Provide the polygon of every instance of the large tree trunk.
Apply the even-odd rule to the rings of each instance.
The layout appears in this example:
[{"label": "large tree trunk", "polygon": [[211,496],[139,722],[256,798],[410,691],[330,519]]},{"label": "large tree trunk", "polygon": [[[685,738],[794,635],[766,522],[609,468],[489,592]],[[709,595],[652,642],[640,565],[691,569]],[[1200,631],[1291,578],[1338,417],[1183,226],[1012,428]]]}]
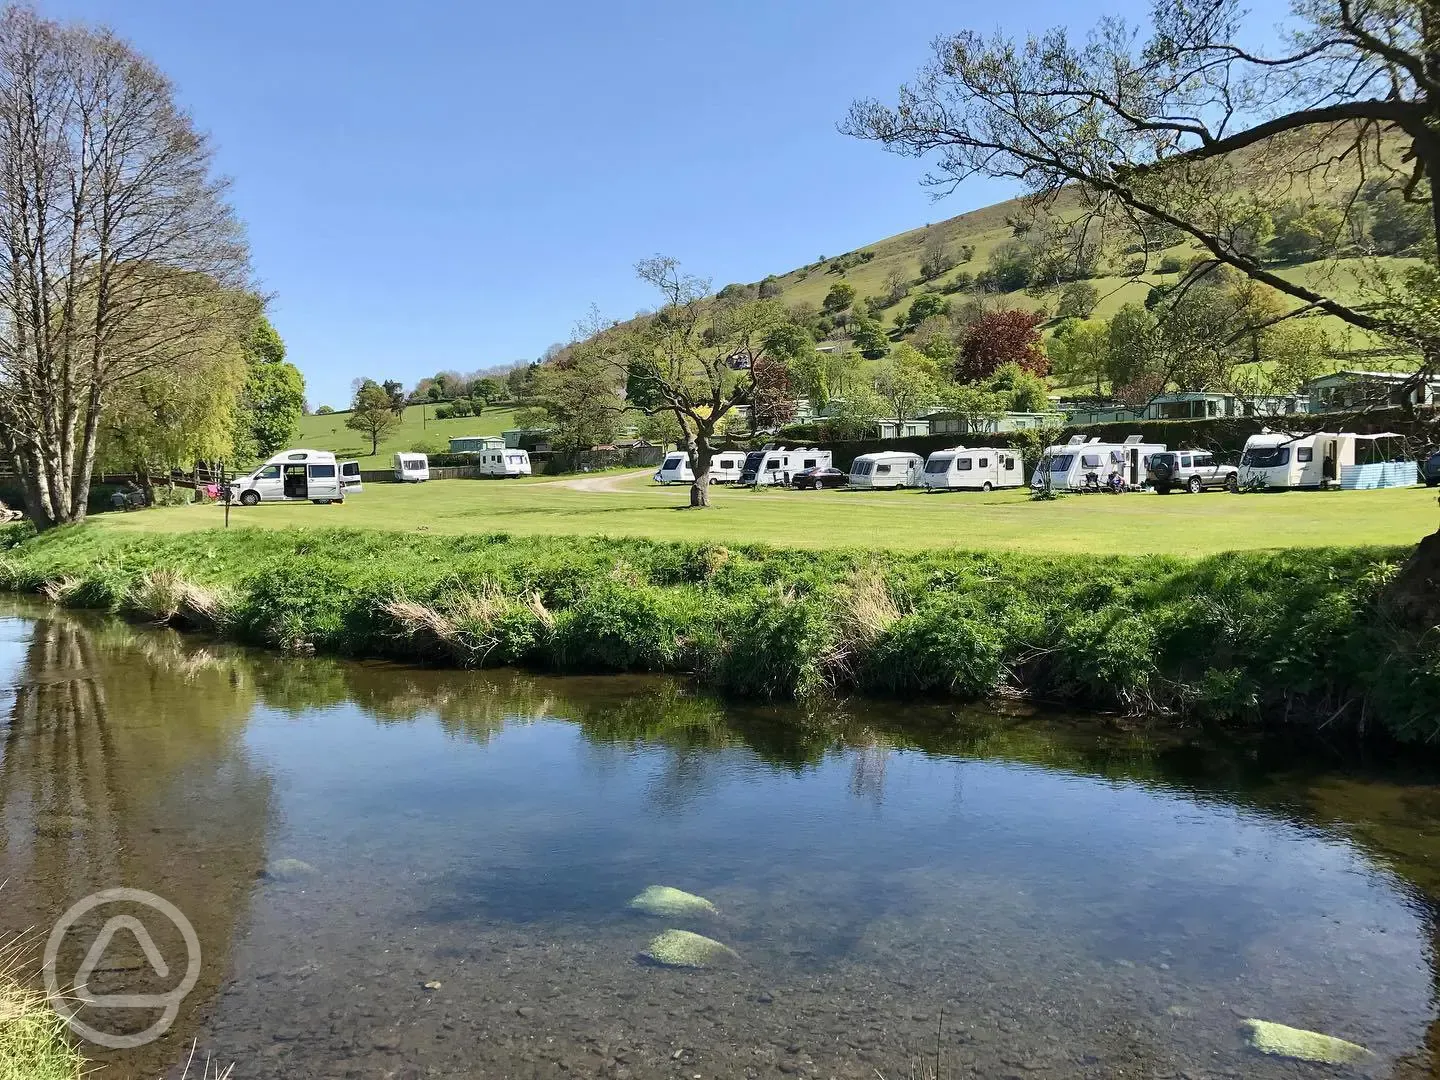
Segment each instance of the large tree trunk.
[{"label": "large tree trunk", "polygon": [[710,502],[711,468],[714,454],[707,433],[700,433],[691,441],[692,445],[688,448],[694,479],[690,494],[690,507],[695,508],[709,508]]}]

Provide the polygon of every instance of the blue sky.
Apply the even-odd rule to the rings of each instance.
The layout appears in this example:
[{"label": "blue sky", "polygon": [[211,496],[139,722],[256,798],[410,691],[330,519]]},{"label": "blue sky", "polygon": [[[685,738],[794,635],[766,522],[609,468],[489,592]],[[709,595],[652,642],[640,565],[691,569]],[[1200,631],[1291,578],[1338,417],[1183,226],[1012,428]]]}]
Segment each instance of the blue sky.
[{"label": "blue sky", "polygon": [[[370,0],[250,0],[245,4],[190,0],[41,0],[46,14],[108,23],[161,65],[217,148],[219,167],[234,179],[233,201],[250,230],[255,274],[273,298],[272,317],[308,382],[311,405],[344,406],[354,376],[413,380],[442,368],[465,370],[536,356],[551,342],[565,339],[593,301],[607,316],[626,317],[652,301],[631,270],[636,260],[660,251],[716,283],[751,281],[1009,196],[1009,190],[979,181],[936,205],[917,183],[923,166],[838,134],[835,126],[854,96],[887,96],[924,61],[932,36],[968,26],[1022,31],[1072,19],[1089,26],[1101,10],[1045,0],[1012,8],[919,0],[895,5],[849,0],[624,0],[493,5],[425,0],[383,4]],[[1139,6],[1124,0],[1103,11],[1133,14]]]}]

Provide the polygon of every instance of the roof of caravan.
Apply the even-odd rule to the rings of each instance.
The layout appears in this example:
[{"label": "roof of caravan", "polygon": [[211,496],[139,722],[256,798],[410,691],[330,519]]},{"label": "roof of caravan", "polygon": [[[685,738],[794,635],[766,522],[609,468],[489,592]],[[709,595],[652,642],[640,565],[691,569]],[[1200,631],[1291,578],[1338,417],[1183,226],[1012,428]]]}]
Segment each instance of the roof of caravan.
[{"label": "roof of caravan", "polygon": [[920,455],[915,453],[902,451],[876,451],[863,454],[857,456],[853,461],[873,461],[885,458],[895,458],[920,459]]},{"label": "roof of caravan", "polygon": [[428,455],[424,452],[406,451],[398,451],[395,455],[396,458],[403,459],[428,459]]}]

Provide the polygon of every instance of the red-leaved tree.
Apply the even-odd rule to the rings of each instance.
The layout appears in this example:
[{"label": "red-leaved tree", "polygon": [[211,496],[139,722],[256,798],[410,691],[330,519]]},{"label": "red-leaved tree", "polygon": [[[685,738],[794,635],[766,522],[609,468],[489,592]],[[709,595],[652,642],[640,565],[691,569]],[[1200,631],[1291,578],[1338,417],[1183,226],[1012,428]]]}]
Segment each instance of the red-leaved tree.
[{"label": "red-leaved tree", "polygon": [[1014,363],[1039,376],[1048,374],[1048,361],[1042,345],[1039,327],[1044,317],[1036,313],[1012,309],[986,312],[966,329],[955,364],[956,381],[963,383],[977,382],[989,377],[1004,364]]},{"label": "red-leaved tree", "polygon": [[762,355],[753,362],[752,371],[754,382],[752,404],[754,427],[758,430],[778,428],[794,420],[798,405],[789,369],[782,361]]}]

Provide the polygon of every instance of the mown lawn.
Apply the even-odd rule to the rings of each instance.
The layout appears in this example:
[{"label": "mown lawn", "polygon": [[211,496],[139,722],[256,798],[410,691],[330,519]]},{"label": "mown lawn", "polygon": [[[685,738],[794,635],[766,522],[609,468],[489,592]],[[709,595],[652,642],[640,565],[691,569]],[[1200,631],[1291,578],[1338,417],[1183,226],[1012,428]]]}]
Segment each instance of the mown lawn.
[{"label": "mown lawn", "polygon": [[[1033,503],[1023,491],[976,493],[750,491],[716,487],[711,510],[689,511],[687,489],[653,487],[644,473],[625,476],[524,483],[489,480],[436,481],[420,486],[374,484],[339,507],[294,504],[231,508],[232,527],[346,527],[439,533],[506,532],[518,535],[606,535],[825,548],[846,547],[912,549],[947,547],[1117,554],[1160,553],[1195,555],[1231,550],[1334,546],[1411,544],[1440,526],[1435,493],[1425,488],[1364,492],[1301,492],[1252,495],[1086,495]],[[223,522],[222,506],[188,506],[97,516],[96,525],[116,530],[181,531],[216,527]]]},{"label": "mown lawn", "polygon": [[388,467],[390,457],[398,450],[410,450],[419,442],[434,443],[444,448],[452,437],[494,435],[514,426],[515,410],[508,408],[485,408],[481,416],[438,421],[433,417],[434,406],[409,406],[397,427],[380,441],[377,458],[383,459],[383,465],[377,465],[367,436],[344,425],[350,413],[314,414],[302,417],[295,445],[318,450],[327,450],[344,457],[362,460],[365,468]]}]

